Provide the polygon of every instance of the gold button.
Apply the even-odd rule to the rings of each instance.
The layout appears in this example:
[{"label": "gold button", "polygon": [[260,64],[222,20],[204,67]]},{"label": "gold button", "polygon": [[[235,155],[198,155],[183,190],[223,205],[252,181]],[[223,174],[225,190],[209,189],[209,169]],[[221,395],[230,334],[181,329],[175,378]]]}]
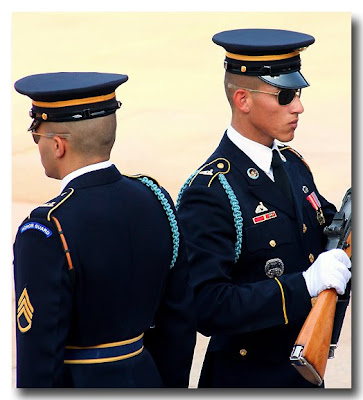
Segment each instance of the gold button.
[{"label": "gold button", "polygon": [[246,66],[241,66],[241,72],[244,72],[242,73],[246,72],[247,69]]},{"label": "gold button", "polygon": [[241,356],[246,356],[247,352],[247,350],[245,349],[241,349],[239,352]]},{"label": "gold button", "polygon": [[303,233],[306,233],[307,231],[307,227],[304,223],[303,225]]},{"label": "gold button", "polygon": [[219,163],[218,162],[217,167],[220,169],[224,168],[224,164],[223,163]]},{"label": "gold button", "polygon": [[45,113],[44,112],[41,116],[43,120],[47,120],[48,118],[47,114]]},{"label": "gold button", "polygon": [[309,255],[309,260],[312,264],[313,263],[315,258],[313,254],[311,252]]},{"label": "gold button", "polygon": [[270,244],[271,247],[275,247],[276,245],[276,241],[274,240],[270,240],[269,244]]}]

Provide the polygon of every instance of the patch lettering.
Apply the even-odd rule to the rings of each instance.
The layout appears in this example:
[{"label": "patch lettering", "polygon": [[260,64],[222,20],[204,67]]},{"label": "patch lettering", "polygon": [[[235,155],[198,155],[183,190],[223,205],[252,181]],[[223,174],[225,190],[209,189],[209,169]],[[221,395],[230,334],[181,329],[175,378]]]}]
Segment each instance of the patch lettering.
[{"label": "patch lettering", "polygon": [[20,232],[23,233],[28,230],[30,229],[34,229],[39,231],[43,233],[48,237],[49,237],[52,235],[52,231],[47,227],[39,223],[35,222],[29,222],[25,224],[20,228]]}]

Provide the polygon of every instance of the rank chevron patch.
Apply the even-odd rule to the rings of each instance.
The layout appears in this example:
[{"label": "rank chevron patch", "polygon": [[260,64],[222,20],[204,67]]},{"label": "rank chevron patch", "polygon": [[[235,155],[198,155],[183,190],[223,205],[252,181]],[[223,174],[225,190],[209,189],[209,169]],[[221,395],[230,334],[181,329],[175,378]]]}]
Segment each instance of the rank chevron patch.
[{"label": "rank chevron patch", "polygon": [[20,332],[24,333],[30,330],[32,325],[32,319],[34,311],[34,309],[30,301],[28,293],[26,288],[25,287],[22,293],[19,298],[18,302],[17,317],[17,322],[18,328]]}]

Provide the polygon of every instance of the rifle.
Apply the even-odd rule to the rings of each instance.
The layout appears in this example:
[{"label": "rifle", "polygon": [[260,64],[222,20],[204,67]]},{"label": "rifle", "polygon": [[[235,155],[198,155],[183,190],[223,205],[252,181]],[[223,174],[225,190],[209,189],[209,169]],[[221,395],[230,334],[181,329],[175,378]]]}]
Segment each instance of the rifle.
[{"label": "rifle", "polygon": [[[339,338],[341,328],[349,300],[350,285],[348,284],[345,294],[337,300],[338,296],[335,289],[328,289],[321,292],[318,296],[299,334],[292,351],[290,358],[291,363],[304,378],[314,384],[320,386],[323,382],[326,367],[328,358],[333,358],[335,349]],[[323,230],[328,239],[326,250],[330,250],[336,248],[343,249],[351,259],[351,188],[347,190],[343,199],[341,208],[335,215],[331,224]]]}]

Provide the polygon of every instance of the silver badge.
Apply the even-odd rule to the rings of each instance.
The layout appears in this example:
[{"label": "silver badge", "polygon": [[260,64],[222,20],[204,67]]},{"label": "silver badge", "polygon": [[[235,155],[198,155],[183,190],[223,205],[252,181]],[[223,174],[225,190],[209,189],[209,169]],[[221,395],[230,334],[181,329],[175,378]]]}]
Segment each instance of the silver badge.
[{"label": "silver badge", "polygon": [[259,175],[259,172],[254,168],[249,168],[247,171],[247,175],[252,179],[258,179]]},{"label": "silver badge", "polygon": [[203,170],[199,172],[199,174],[211,176],[213,175],[213,169],[209,169],[211,170]]},{"label": "silver badge", "polygon": [[40,207],[55,207],[53,206],[57,203],[55,202],[48,202],[50,203],[46,203],[39,206]]},{"label": "silver badge", "polygon": [[302,190],[304,193],[308,193],[309,191],[308,187],[304,185],[303,187],[302,185]]},{"label": "silver badge", "polygon": [[256,207],[255,211],[256,215],[258,213],[264,212],[269,210],[266,208],[262,202],[259,202],[258,206]]},{"label": "silver badge", "polygon": [[284,271],[284,265],[283,261],[279,258],[274,258],[269,260],[268,260],[265,265],[265,272],[267,276],[267,277],[271,278],[278,277],[282,275]]}]

